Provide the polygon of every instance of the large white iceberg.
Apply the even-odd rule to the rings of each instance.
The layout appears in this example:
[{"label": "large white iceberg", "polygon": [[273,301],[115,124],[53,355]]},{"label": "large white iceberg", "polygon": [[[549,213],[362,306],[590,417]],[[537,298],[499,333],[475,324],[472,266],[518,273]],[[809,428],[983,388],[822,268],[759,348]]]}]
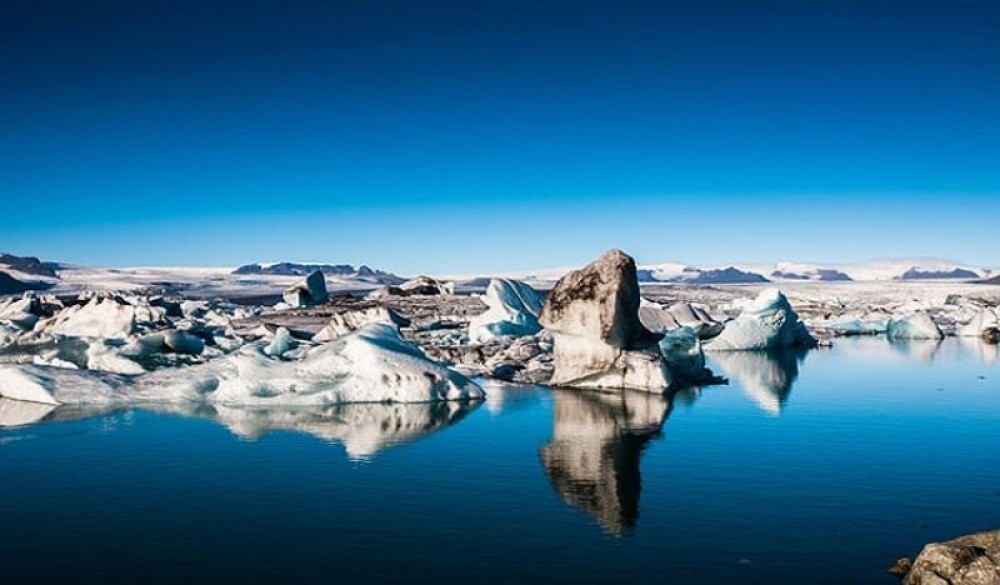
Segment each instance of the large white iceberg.
[{"label": "large white iceberg", "polygon": [[814,347],[816,343],[804,324],[792,308],[786,297],[777,289],[772,288],[762,291],[754,301],[748,305],[736,319],[727,323],[723,332],[703,346],[710,351],[753,350],[787,347]]},{"label": "large white iceberg", "polygon": [[489,309],[483,313],[469,320],[469,337],[472,342],[483,342],[499,337],[533,335],[543,329],[538,320],[544,301],[543,297],[526,283],[510,279],[492,279],[482,299]]},{"label": "large white iceberg", "polygon": [[402,338],[396,328],[385,324],[371,324],[331,343],[296,350],[292,358],[266,355],[264,341],[245,347],[237,353],[206,363],[179,369],[164,369],[138,376],[133,376],[41,366],[10,366],[0,368],[0,397],[52,404],[107,404],[200,402],[225,405],[282,406],[326,405],[362,402],[403,403],[483,399],[483,390],[469,379],[428,358],[415,346]]},{"label": "large white iceberg", "polygon": [[944,338],[944,334],[928,314],[921,312],[906,316],[892,317],[887,326],[887,338],[891,340],[939,340]]},{"label": "large white iceberg", "polygon": [[49,319],[41,321],[35,326],[35,331],[66,336],[113,339],[127,339],[136,329],[136,307],[114,297],[95,297],[84,304],[67,307]]}]

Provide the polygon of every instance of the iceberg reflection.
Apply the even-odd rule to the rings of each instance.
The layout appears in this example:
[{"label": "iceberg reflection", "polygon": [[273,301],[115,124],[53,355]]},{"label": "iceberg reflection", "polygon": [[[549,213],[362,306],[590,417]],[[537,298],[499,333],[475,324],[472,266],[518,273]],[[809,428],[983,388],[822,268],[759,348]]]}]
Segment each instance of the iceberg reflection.
[{"label": "iceberg reflection", "polygon": [[42,420],[54,410],[57,406],[16,400],[0,397],[0,428],[23,426],[33,424]]},{"label": "iceberg reflection", "polygon": [[929,362],[933,361],[939,350],[942,344],[942,340],[923,340],[891,339],[887,340],[891,348],[897,352],[909,358],[922,362]]},{"label": "iceberg reflection", "polygon": [[358,403],[312,407],[279,408],[275,407],[232,407],[198,404],[162,405],[148,404],[126,407],[110,407],[52,406],[0,398],[0,426],[19,426],[43,422],[63,422],[107,416],[118,412],[145,411],[209,419],[221,425],[242,439],[257,440],[270,432],[285,431],[308,434],[324,441],[343,445],[350,459],[364,460],[391,446],[412,442],[441,430],[457,422],[480,405],[482,401],[456,401],[425,403]]},{"label": "iceberg reflection", "polygon": [[586,391],[553,389],[554,409],[553,433],[550,442],[540,449],[540,459],[552,484],[566,502],[583,510],[614,535],[621,535],[634,529],[639,513],[639,499],[641,486],[640,457],[645,445],[661,435],[663,425],[671,410],[671,397],[649,393],[628,391],[622,393],[608,394]]},{"label": "iceberg reflection", "polygon": [[787,348],[768,350],[719,352],[713,353],[710,358],[730,377],[737,380],[744,393],[754,401],[764,413],[779,415],[786,402],[799,373],[799,365],[809,350],[800,348]]}]

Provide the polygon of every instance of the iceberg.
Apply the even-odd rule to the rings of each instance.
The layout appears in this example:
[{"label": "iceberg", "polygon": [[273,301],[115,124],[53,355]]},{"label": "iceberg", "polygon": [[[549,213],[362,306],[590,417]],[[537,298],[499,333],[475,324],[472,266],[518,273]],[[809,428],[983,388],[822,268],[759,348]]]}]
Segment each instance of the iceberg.
[{"label": "iceberg", "polygon": [[670,385],[671,377],[665,360],[657,344],[661,337],[646,329],[639,320],[639,288],[634,260],[619,250],[611,250],[584,268],[568,273],[558,281],[546,300],[539,320],[554,336],[554,371],[550,384],[593,389],[618,390],[630,388],[663,394]]},{"label": "iceberg", "polygon": [[538,320],[544,301],[543,297],[526,283],[510,279],[491,279],[485,294],[482,299],[488,308],[485,312],[469,320],[469,339],[475,343],[482,343],[498,337],[519,337],[537,334],[543,328]]},{"label": "iceberg", "polygon": [[750,303],[736,319],[727,323],[722,333],[705,344],[705,350],[712,351],[753,350],[787,347],[815,347],[816,342],[793,309],[785,296],[777,289],[772,288],[762,291],[754,301]]},{"label": "iceberg", "polygon": [[408,326],[411,322],[390,308],[382,306],[378,306],[365,309],[354,310],[334,315],[328,324],[321,329],[311,339],[316,342],[328,342],[354,331],[363,326],[372,323],[385,323],[400,327]]},{"label": "iceberg", "polygon": [[297,283],[283,292],[283,301],[288,305],[294,308],[304,307],[322,304],[327,302],[328,298],[325,276],[321,271],[315,270],[307,276],[304,280]]},{"label": "iceberg", "polygon": [[381,287],[365,296],[370,300],[378,300],[392,297],[411,296],[441,296],[454,294],[454,282],[440,281],[427,276],[419,276],[397,286],[389,285]]},{"label": "iceberg", "polygon": [[678,381],[683,381],[689,383],[695,383],[711,381],[715,379],[711,371],[705,367],[705,358],[699,336],[692,327],[686,326],[665,333],[663,339],[658,343],[670,371]]},{"label": "iceberg", "polygon": [[943,339],[944,335],[928,314],[922,312],[904,316],[890,318],[886,331],[888,340],[938,340]]},{"label": "iceberg", "polygon": [[127,339],[136,330],[136,308],[123,300],[115,297],[101,297],[95,296],[84,304],[67,307],[50,318],[39,322],[35,327],[35,332],[77,337],[114,339]]},{"label": "iceberg", "polygon": [[968,323],[964,326],[958,329],[957,334],[960,337],[978,337],[990,343],[997,343],[1000,338],[1000,320],[995,312],[989,309],[984,309]]},{"label": "iceberg", "polygon": [[725,326],[714,319],[701,307],[684,302],[678,302],[667,308],[642,298],[639,309],[639,317],[644,326],[655,333],[663,333],[685,327],[691,327],[701,340],[709,339],[719,334]]},{"label": "iceberg", "polygon": [[280,355],[269,356],[264,350],[268,343],[262,341],[242,348],[237,353],[208,362],[180,369],[167,368],[137,376],[45,366],[23,365],[0,367],[0,397],[50,404],[202,403],[241,406],[309,406],[366,402],[401,403],[483,399],[483,389],[467,378],[426,357],[418,347],[403,339],[394,327],[383,324],[371,324],[333,342]]}]

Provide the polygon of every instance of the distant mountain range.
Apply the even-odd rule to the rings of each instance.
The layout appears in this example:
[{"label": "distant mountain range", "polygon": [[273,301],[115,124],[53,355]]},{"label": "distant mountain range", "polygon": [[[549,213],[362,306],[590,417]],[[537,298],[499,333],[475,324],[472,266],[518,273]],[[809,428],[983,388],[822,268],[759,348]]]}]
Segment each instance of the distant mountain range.
[{"label": "distant mountain range", "polygon": [[872,281],[957,280],[974,280],[988,278],[995,274],[991,270],[930,259],[875,261],[869,263],[826,265],[782,262],[772,265],[734,265],[722,267],[697,267],[680,264],[640,265],[641,281],[700,285],[717,284],[746,284],[766,282],[800,282],[804,281],[825,282]]},{"label": "distant mountain range", "polygon": [[348,280],[354,280],[376,284],[391,285],[397,285],[403,283],[406,279],[391,273],[373,269],[365,265],[361,265],[356,268],[346,264],[338,265],[311,263],[277,262],[273,263],[256,263],[241,266],[232,272],[237,275],[302,276],[306,276],[319,269],[325,276]]},{"label": "distant mountain range", "polygon": [[55,269],[57,265],[41,261],[35,257],[22,257],[0,252],[0,295],[20,294],[27,291],[36,290],[45,290],[53,286],[58,277]]},{"label": "distant mountain range", "polygon": [[[0,254],[0,295],[20,294],[30,290],[48,290],[60,294],[68,294],[86,290],[142,290],[155,289],[207,296],[268,295],[317,269],[324,273],[332,290],[366,290],[385,285],[398,285],[406,281],[404,277],[364,265],[358,266],[309,262],[252,263],[236,268],[157,267],[135,268],[108,268],[77,266],[44,261],[35,257]],[[783,262],[772,264],[742,264],[699,266],[680,263],[645,264],[637,267],[639,282],[689,285],[716,285],[813,282],[850,282],[932,281],[981,282],[1000,285],[1000,271],[934,259],[903,259],[851,264],[818,264]],[[446,278],[456,280],[465,288],[475,288],[487,285],[491,276],[517,278],[543,286],[554,282],[571,268]]]},{"label": "distant mountain range", "polygon": [[10,272],[18,272],[23,274],[53,278],[58,278],[56,270],[58,267],[58,263],[47,262],[43,262],[36,257],[23,257],[5,253],[0,253],[0,269]]},{"label": "distant mountain range", "polygon": [[[941,280],[970,281],[1000,277],[1000,271],[933,259],[904,259],[900,260],[883,260],[852,264],[819,264],[784,262],[772,264],[741,264],[706,266],[697,266],[681,263],[641,264],[636,268],[639,282],[698,285],[742,284],[797,282],[851,282],[918,281]],[[502,275],[537,282],[550,282],[556,280],[571,269],[554,269],[506,274]]]}]

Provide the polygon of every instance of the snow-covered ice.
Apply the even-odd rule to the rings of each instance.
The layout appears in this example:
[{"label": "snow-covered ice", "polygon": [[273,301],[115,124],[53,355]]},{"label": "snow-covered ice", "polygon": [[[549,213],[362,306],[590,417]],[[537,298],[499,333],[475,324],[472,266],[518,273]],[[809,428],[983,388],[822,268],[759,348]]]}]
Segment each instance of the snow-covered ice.
[{"label": "snow-covered ice", "polygon": [[403,339],[394,327],[383,324],[371,324],[334,342],[308,348],[292,359],[266,355],[262,341],[245,347],[235,354],[204,363],[179,369],[166,368],[138,376],[30,365],[0,367],[0,396],[49,404],[110,404],[144,402],[200,402],[229,405],[294,406],[370,402],[424,402],[478,399],[483,397],[483,390],[469,379],[427,358],[417,347]]},{"label": "snow-covered ice", "polygon": [[538,320],[544,301],[543,297],[526,283],[510,279],[491,279],[482,300],[488,307],[487,311],[471,319],[469,325],[469,337],[471,342],[483,342],[499,337],[533,335],[542,329]]}]

